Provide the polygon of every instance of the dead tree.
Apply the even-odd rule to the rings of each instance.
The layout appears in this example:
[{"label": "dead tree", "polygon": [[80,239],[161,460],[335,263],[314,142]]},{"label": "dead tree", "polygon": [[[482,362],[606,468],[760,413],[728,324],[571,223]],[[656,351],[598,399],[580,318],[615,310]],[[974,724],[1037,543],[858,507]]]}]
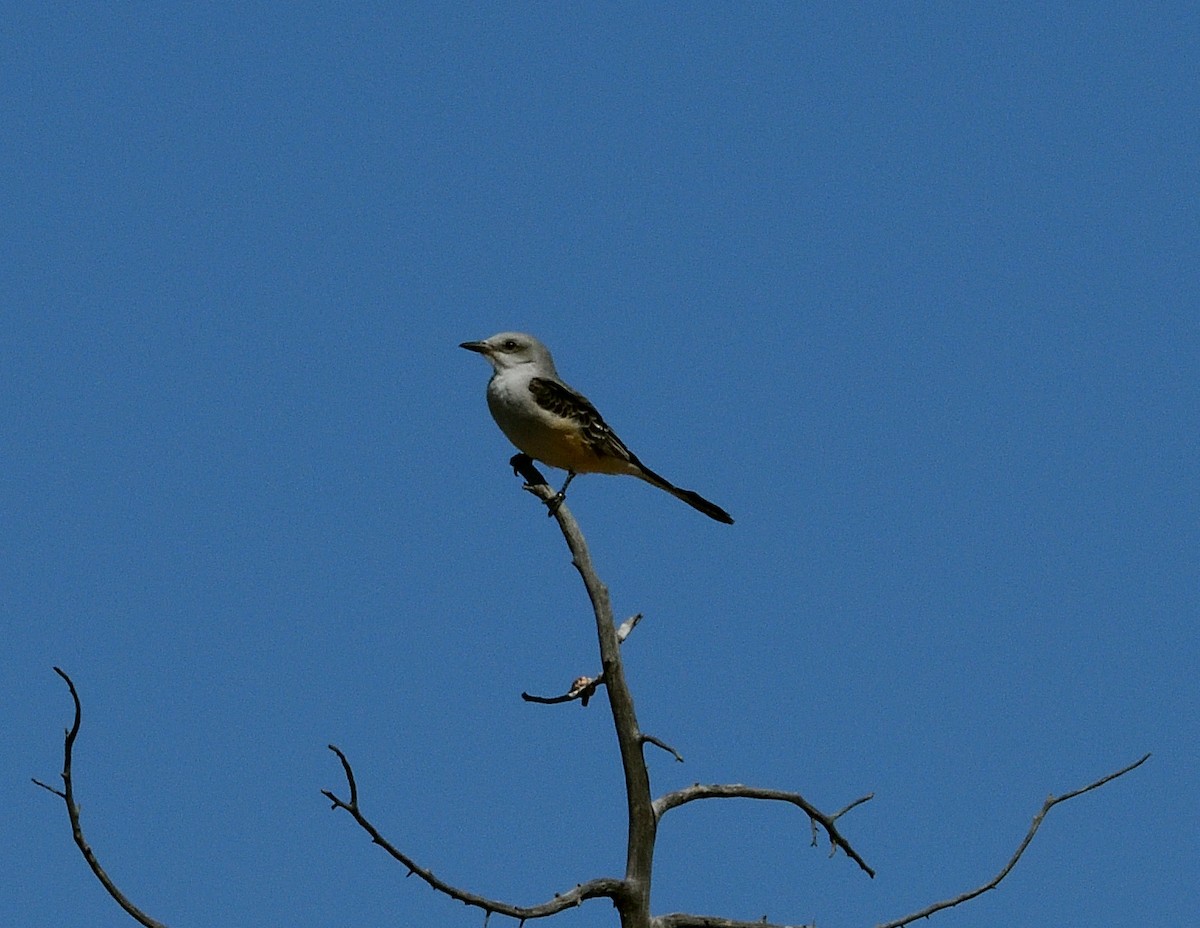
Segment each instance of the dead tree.
[{"label": "dead tree", "polygon": [[[624,877],[596,877],[537,905],[516,905],[470,892],[442,880],[394,845],[373,825],[360,808],[356,779],[348,758],[335,744],[328,747],[339,759],[347,782],[345,799],[330,790],[321,790],[334,809],[346,811],[376,845],[437,892],[484,912],[485,927],[493,913],[518,920],[520,928],[528,921],[548,917],[595,899],[608,899],[617,910],[622,928],[788,928],[765,921],[740,921],[717,916],[677,913],[654,916],[651,912],[651,882],[657,828],[665,813],[691,802],[707,799],[743,798],[786,803],[799,808],[809,819],[812,846],[818,846],[822,833],[829,844],[831,858],[840,850],[869,878],[876,873],[839,830],[838,822],[846,813],[873,798],[871,794],[859,797],[832,814],[823,812],[797,792],[738,784],[697,784],[653,798],[643,751],[647,743],[666,751],[682,762],[680,754],[663,740],[640,729],[621,662],[620,647],[642,616],[636,615],[617,626],[613,618],[608,591],[595,572],[581,532],[569,509],[560,503],[528,457],[519,454],[512,459],[514,470],[526,480],[525,488],[547,504],[558,523],[591,602],[599,641],[601,669],[597,675],[579,677],[564,694],[550,697],[521,694],[528,703],[555,704],[580,700],[585,707],[602,685],[607,693],[625,779],[628,819],[626,866]],[[107,875],[84,837],[74,796],[72,773],[73,748],[81,724],[81,703],[74,684],[65,672],[55,667],[70,689],[75,711],[73,724],[65,733],[61,791],[35,778],[33,782],[64,800],[75,843],[102,886],[134,920],[147,928],[166,928],[134,905]],[[1079,789],[1046,799],[1014,853],[995,876],[977,887],[882,924],[877,928],[896,928],[964,903],[995,888],[1011,871],[1033,839],[1051,807],[1098,788],[1143,764],[1150,754]]]}]

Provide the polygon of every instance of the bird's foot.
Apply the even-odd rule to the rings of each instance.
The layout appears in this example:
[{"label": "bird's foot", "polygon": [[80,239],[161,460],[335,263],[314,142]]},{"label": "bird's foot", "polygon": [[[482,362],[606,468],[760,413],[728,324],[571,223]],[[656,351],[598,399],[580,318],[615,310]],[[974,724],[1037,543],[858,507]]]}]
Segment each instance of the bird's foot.
[{"label": "bird's foot", "polygon": [[561,489],[552,497],[546,501],[548,509],[548,516],[554,516],[565,499],[566,492],[568,487],[577,474],[573,471],[569,471],[566,479]]},{"label": "bird's foot", "polygon": [[512,456],[509,461],[510,465],[513,469],[514,475],[525,476],[528,471],[533,465],[533,459],[523,453],[519,453]]}]

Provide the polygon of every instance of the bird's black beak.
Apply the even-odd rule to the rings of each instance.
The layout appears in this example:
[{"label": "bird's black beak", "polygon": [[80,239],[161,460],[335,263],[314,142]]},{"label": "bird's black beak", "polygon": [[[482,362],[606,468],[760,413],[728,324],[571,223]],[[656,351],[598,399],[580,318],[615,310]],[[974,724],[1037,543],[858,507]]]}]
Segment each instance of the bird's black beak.
[{"label": "bird's black beak", "polygon": [[460,348],[483,354],[488,353],[488,348],[485,342],[479,341],[469,341],[460,344]]}]

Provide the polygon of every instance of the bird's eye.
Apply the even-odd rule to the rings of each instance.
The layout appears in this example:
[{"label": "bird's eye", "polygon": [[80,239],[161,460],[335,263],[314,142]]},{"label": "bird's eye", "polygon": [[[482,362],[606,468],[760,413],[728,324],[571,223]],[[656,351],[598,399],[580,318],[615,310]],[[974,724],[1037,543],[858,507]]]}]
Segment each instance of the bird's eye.
[{"label": "bird's eye", "polygon": [[514,351],[518,349],[518,344],[516,340],[512,339],[507,339],[504,343],[502,347],[507,351]]}]

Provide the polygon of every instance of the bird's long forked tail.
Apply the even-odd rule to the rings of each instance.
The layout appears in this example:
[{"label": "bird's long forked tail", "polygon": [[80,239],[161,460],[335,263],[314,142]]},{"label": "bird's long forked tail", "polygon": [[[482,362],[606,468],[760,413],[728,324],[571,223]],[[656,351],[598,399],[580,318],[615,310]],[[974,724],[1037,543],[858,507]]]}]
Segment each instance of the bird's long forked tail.
[{"label": "bird's long forked tail", "polygon": [[677,487],[635,459],[637,465],[641,471],[638,475],[644,480],[676,497],[712,519],[725,524],[733,524],[734,520],[725,510],[693,491]]}]

